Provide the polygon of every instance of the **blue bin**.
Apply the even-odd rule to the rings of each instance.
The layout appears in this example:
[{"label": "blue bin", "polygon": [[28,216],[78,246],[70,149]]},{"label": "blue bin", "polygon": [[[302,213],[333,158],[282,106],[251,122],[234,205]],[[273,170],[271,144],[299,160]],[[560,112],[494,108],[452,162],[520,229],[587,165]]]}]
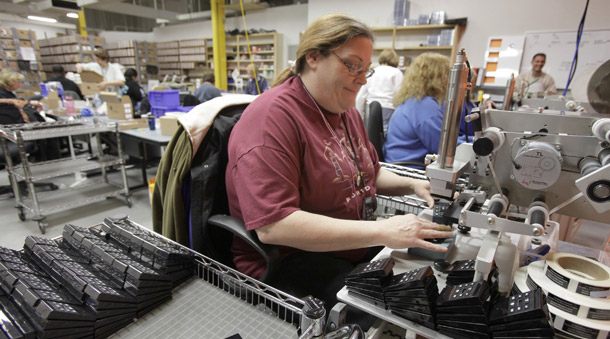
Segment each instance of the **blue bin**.
[{"label": "blue bin", "polygon": [[178,107],[180,104],[179,90],[167,90],[163,91],[151,91],[148,93],[148,97],[151,107]]},{"label": "blue bin", "polygon": [[[50,91],[47,87],[47,83],[39,83],[40,88],[41,92],[41,96],[46,97],[48,96],[48,92]],[[63,87],[61,83],[59,82],[57,82],[58,85],[57,92],[59,96],[59,97],[63,97]]]},{"label": "blue bin", "polygon": [[156,106],[151,106],[151,113],[155,115],[156,118],[158,118],[165,115],[165,113],[170,112],[180,112],[179,107],[179,106],[172,107]]}]

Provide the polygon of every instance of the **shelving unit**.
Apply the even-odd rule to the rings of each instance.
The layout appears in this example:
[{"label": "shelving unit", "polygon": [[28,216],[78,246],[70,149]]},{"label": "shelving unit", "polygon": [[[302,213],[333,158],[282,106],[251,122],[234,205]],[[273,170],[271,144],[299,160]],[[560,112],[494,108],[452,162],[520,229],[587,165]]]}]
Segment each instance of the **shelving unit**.
[{"label": "shelving unit", "polygon": [[180,66],[183,75],[186,75],[190,78],[196,77],[200,70],[206,67],[206,39],[192,39],[190,40],[179,40]]},{"label": "shelving unit", "polygon": [[106,48],[113,61],[120,64],[126,68],[133,68],[137,70],[140,83],[145,84],[152,79],[157,79],[157,75],[148,74],[146,68],[147,65],[157,65],[157,55],[155,43],[143,41],[127,40],[107,44]]},{"label": "shelving unit", "polygon": [[180,62],[179,41],[168,41],[166,42],[157,42],[157,63],[159,67],[159,78],[162,79],[166,74],[173,75],[181,75]]},{"label": "shelving unit", "polygon": [[[262,75],[266,78],[270,85],[278,71],[282,69],[280,63],[282,59],[283,47],[283,36],[279,33],[269,33],[249,34],[250,45],[252,49],[252,56],[254,61]],[[248,44],[245,35],[237,35],[235,36],[226,36],[226,43],[227,68],[229,83],[229,91],[235,91],[235,85],[232,81],[232,71],[239,68],[241,78],[246,82],[248,78],[246,68],[250,62],[249,55],[247,51]],[[213,46],[212,39],[206,39],[206,63],[208,68],[213,68]]]},{"label": "shelving unit", "polygon": [[39,46],[36,40],[35,32],[28,30],[20,30],[14,28],[0,28],[0,61],[2,68],[10,68],[24,75],[24,84],[26,89],[39,90],[39,82],[46,80],[46,75],[42,72],[41,65],[41,56]]},{"label": "shelving unit", "polygon": [[40,50],[42,55],[41,59],[44,72],[52,72],[52,66],[56,64],[61,64],[66,72],[76,72],[75,63],[82,63],[93,62],[95,49],[101,47],[103,48],[106,40],[100,37],[89,36],[71,35],[39,40]]},{"label": "shelving unit", "polygon": [[462,26],[453,24],[443,24],[439,25],[428,25],[400,26],[371,28],[375,36],[374,59],[376,61],[378,54],[385,49],[392,48],[401,56],[408,56],[413,59],[423,52],[436,52],[449,56],[453,63],[457,54],[457,49],[462,33]]},{"label": "shelving unit", "polygon": [[[122,150],[118,123],[112,122],[75,121],[59,121],[51,123],[35,123],[4,126],[0,131],[0,142],[4,152],[9,180],[12,186],[16,201],[19,217],[23,222],[26,218],[26,210],[33,214],[32,220],[37,221],[41,232],[45,233],[46,224],[44,220],[47,214],[57,212],[92,203],[102,201],[110,197],[118,197],[123,199],[127,205],[131,207],[130,195]],[[80,156],[74,156],[36,163],[30,162],[25,151],[25,142],[29,141],[61,137],[71,137],[77,135],[89,135],[95,133],[97,140],[97,152],[93,152],[96,157]],[[35,191],[34,183],[49,179],[73,175],[77,172],[100,169],[102,173],[102,178],[89,180],[84,184],[41,193]],[[100,133],[110,132],[116,136],[117,156],[105,154],[101,142]],[[112,166],[119,166],[121,171],[122,183],[113,183],[108,178],[106,170]],[[7,142],[13,142],[18,146],[20,161],[19,165],[14,165],[8,151]],[[18,181],[25,181],[28,188],[27,196],[22,195],[17,185]]]}]

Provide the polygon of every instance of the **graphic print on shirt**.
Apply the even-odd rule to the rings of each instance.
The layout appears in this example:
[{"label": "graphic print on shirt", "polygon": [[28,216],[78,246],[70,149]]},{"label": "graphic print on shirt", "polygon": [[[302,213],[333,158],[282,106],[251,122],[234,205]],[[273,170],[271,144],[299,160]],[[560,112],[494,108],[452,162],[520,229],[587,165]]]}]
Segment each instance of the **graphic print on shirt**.
[{"label": "graphic print on shirt", "polygon": [[339,161],[343,161],[332,148],[331,145],[335,144],[331,141],[323,140],[324,144],[325,144],[324,155],[325,160],[329,161],[335,170],[335,177],[331,183],[338,183],[345,182],[350,180],[350,176],[344,173],[342,168],[340,165]]}]

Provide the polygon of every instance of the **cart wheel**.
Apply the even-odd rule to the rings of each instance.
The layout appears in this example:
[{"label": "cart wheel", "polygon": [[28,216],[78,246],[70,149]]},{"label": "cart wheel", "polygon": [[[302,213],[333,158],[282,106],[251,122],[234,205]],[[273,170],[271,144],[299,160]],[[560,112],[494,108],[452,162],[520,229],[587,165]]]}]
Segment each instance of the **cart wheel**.
[{"label": "cart wheel", "polygon": [[26,220],[26,216],[23,208],[18,208],[18,216],[21,221],[25,221]]},{"label": "cart wheel", "polygon": [[126,199],[126,203],[129,209],[130,208],[132,207],[132,202],[130,198],[128,198]]},{"label": "cart wheel", "polygon": [[41,221],[39,221],[38,224],[39,229],[43,235],[44,234],[46,233],[46,228],[48,225],[48,224]]}]

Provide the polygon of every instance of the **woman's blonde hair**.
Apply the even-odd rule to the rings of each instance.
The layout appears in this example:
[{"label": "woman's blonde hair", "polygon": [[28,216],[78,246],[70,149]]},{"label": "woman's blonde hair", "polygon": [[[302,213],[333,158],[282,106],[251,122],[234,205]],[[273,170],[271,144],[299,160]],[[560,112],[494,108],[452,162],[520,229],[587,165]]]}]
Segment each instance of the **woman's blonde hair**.
[{"label": "woman's blonde hair", "polygon": [[26,77],[20,73],[14,71],[10,69],[3,69],[0,73],[0,87],[7,88],[11,87],[16,83],[22,80]]},{"label": "woman's blonde hair", "polygon": [[292,76],[297,74],[301,74],[305,69],[306,61],[306,56],[309,52],[318,51],[321,55],[325,56],[329,55],[331,51],[339,47],[354,38],[359,37],[365,37],[374,41],[372,33],[368,27],[363,23],[343,14],[331,13],[322,16],[313,21],[306,29],[302,35],[300,41],[296,54],[296,60],[293,66],[286,68],[279,73],[274,80],[272,87],[281,84]]},{"label": "woman's blonde hair", "polygon": [[392,49],[384,49],[380,54],[378,60],[379,64],[383,65],[384,64],[394,67],[397,67],[399,62],[399,57],[397,53]]},{"label": "woman's blonde hair", "polygon": [[396,107],[403,103],[407,98],[416,97],[419,101],[425,96],[434,97],[438,102],[440,106],[445,99],[448,82],[449,71],[451,66],[449,58],[441,54],[432,52],[428,52],[422,54],[415,59],[411,66],[407,68],[406,72],[400,87],[394,98],[394,104]]}]

